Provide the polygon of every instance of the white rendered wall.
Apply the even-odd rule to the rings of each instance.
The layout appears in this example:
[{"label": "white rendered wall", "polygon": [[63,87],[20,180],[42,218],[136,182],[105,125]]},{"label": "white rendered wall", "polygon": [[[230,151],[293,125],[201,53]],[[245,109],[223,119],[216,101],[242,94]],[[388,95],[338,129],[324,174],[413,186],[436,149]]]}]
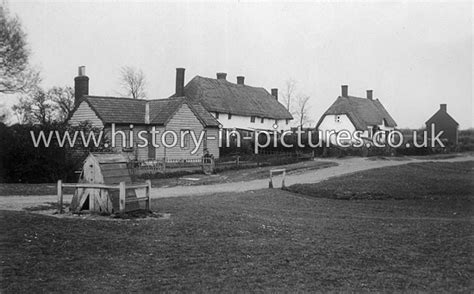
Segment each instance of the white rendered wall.
[{"label": "white rendered wall", "polygon": [[[232,115],[229,120],[227,113],[219,113],[219,118],[216,119],[222,124],[223,128],[230,129],[236,128],[243,129],[255,129],[274,130],[273,126],[275,123],[275,119],[264,118],[263,124],[260,117],[255,117],[255,121],[253,124],[251,121],[251,116],[246,116]],[[286,130],[290,129],[290,121],[287,125],[285,120],[277,120],[278,129],[275,129],[279,131]],[[216,113],[212,112],[212,116],[216,117]]]}]

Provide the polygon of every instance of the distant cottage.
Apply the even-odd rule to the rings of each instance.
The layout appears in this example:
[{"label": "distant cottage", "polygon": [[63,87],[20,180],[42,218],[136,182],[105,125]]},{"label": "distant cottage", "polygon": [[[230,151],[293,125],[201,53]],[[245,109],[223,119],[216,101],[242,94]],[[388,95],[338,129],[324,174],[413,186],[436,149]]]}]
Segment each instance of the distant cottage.
[{"label": "distant cottage", "polygon": [[261,87],[255,87],[244,84],[244,76],[238,76],[235,84],[226,80],[227,73],[216,73],[216,79],[196,76],[184,86],[184,68],[178,68],[176,74],[176,93],[172,96],[185,96],[193,101],[198,102],[218,120],[224,129],[233,129],[250,131],[259,130],[285,130],[290,128],[289,123],[293,118],[289,111],[278,101],[278,89],[272,89],[271,94],[265,89]]},{"label": "distant cottage", "polygon": [[440,104],[440,108],[431,118],[426,121],[426,129],[428,134],[428,138],[432,138],[431,133],[434,125],[435,135],[441,131],[443,131],[443,133],[440,137],[441,140],[454,145],[458,143],[458,129],[459,125],[447,112],[447,104]]},{"label": "distant cottage", "polygon": [[[92,126],[104,129],[104,135],[111,140],[112,134],[112,124],[115,124],[115,132],[122,131],[126,134],[125,138],[126,142],[122,142],[124,138],[121,134],[115,135],[115,151],[126,155],[130,158],[141,160],[150,159],[173,159],[182,160],[200,157],[205,153],[205,149],[217,159],[219,155],[218,129],[219,123],[198,101],[194,101],[182,96],[165,99],[156,99],[150,100],[110,97],[94,96],[89,95],[89,79],[85,74],[85,67],[79,67],[79,75],[75,79],[75,107],[68,121],[72,125],[77,125],[88,120]],[[174,131],[178,136],[178,144],[170,148],[164,148],[159,140],[164,131]],[[198,138],[202,132],[206,132],[196,154],[190,154],[195,146],[189,134],[182,137],[185,144],[181,144],[180,134],[187,131],[193,131]],[[139,147],[139,131],[147,130],[146,137],[149,143],[146,147]],[[151,143],[152,137],[150,132],[154,126],[159,133],[156,137],[156,143],[161,146],[154,147]],[[129,133],[133,128],[133,141],[131,144]],[[170,135],[166,141],[169,145],[173,139]],[[122,147],[124,143],[126,147]]]},{"label": "distant cottage", "polygon": [[[397,124],[378,99],[373,99],[373,90],[367,90],[367,94],[366,98],[362,98],[348,95],[348,86],[343,84],[341,94],[331,106],[326,111],[322,116],[316,125],[316,129],[322,131],[323,135],[332,130],[336,133],[345,130],[349,131],[352,135],[356,131],[362,131],[361,137],[370,140],[377,131],[389,131],[394,129]],[[325,141],[329,138],[323,138]],[[333,143],[331,136],[331,142]]]}]

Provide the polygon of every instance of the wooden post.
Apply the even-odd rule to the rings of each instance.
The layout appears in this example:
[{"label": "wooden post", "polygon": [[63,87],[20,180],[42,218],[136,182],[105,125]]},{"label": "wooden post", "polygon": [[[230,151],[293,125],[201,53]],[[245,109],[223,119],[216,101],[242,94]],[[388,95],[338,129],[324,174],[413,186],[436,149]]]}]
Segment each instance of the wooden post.
[{"label": "wooden post", "polygon": [[63,213],[63,199],[62,184],[62,180],[58,180],[57,184],[57,188],[58,206],[58,213],[61,214]]},{"label": "wooden post", "polygon": [[120,182],[119,187],[119,210],[122,214],[125,210],[126,193],[125,182]]},{"label": "wooden post", "polygon": [[283,172],[282,184],[282,188],[285,188],[285,184],[286,172],[286,168]]},{"label": "wooden post", "polygon": [[150,196],[151,184],[151,180],[146,180],[147,185],[146,192],[147,202],[147,206],[146,208],[149,212],[151,209],[151,203],[150,203],[151,201]]}]

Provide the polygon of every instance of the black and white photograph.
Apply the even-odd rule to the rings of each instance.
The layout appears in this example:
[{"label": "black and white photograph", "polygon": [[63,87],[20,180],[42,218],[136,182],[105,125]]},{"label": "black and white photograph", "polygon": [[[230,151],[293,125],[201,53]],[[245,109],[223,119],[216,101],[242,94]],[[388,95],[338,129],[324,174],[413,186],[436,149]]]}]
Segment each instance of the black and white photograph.
[{"label": "black and white photograph", "polygon": [[474,115],[473,92],[474,3],[470,1],[345,0],[341,1],[226,1],[48,0],[0,0],[0,293],[474,293]]}]

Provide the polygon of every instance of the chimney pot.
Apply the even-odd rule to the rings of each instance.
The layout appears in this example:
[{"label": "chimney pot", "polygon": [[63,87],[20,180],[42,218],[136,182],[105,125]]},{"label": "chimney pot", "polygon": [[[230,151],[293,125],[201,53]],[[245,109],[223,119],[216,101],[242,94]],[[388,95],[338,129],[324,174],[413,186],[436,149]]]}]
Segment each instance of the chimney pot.
[{"label": "chimney pot", "polygon": [[85,73],[86,67],[84,66],[79,66],[78,69],[78,76],[84,76],[87,74]]},{"label": "chimney pot", "polygon": [[373,90],[367,90],[367,99],[373,100]]},{"label": "chimney pot", "polygon": [[273,88],[272,90],[271,88],[271,94],[277,101],[278,99],[278,90],[277,88]]},{"label": "chimney pot", "polygon": [[176,85],[175,94],[177,97],[181,97],[184,96],[184,84],[185,72],[185,68],[176,68]]},{"label": "chimney pot", "polygon": [[348,85],[342,85],[341,88],[341,96],[344,97],[348,97]]},{"label": "chimney pot", "polygon": [[226,75],[228,74],[221,72],[217,73],[216,74],[217,79],[221,79],[226,80]]},{"label": "chimney pot", "polygon": [[75,97],[74,102],[75,106],[79,105],[81,101],[83,96],[85,96],[89,94],[89,79],[85,74],[85,66],[79,66],[78,69],[78,76],[74,78],[74,93]]},{"label": "chimney pot", "polygon": [[243,76],[237,76],[237,84],[244,85],[244,81],[245,77]]},{"label": "chimney pot", "polygon": [[446,112],[447,110],[447,104],[440,104],[440,109]]}]

